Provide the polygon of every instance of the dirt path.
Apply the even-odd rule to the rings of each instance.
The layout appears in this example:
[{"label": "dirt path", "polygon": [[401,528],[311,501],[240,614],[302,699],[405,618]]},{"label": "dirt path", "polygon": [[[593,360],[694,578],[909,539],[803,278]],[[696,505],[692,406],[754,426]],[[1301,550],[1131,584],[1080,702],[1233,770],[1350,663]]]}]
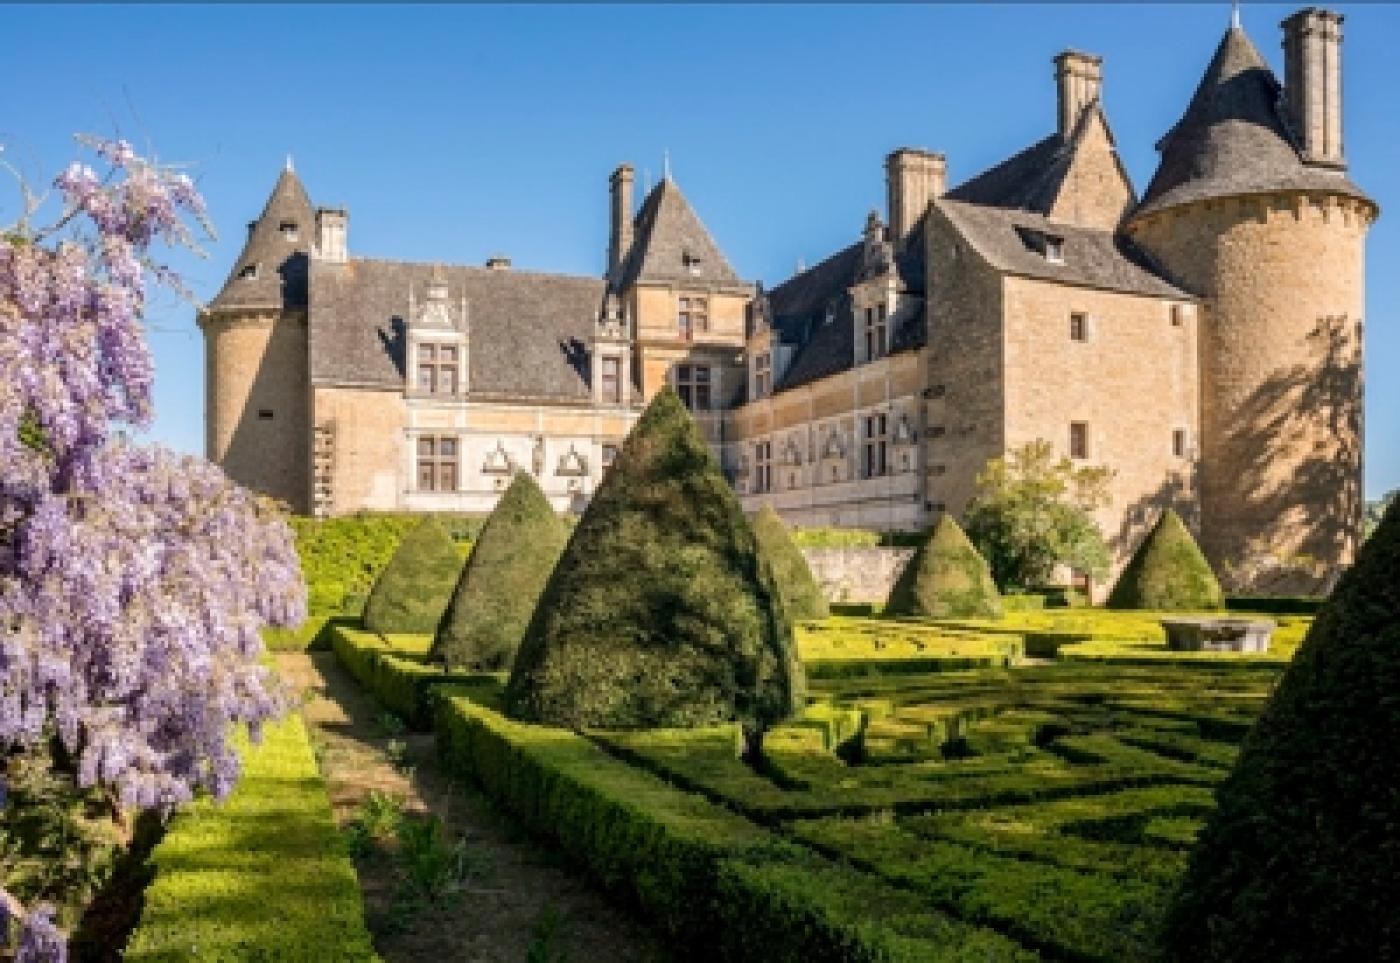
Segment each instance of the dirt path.
[{"label": "dirt path", "polygon": [[440,770],[431,735],[405,734],[396,728],[329,653],[279,654],[280,669],[290,684],[306,694],[303,712],[311,728],[338,824],[344,827],[361,814],[364,801],[375,791],[403,800],[403,811],[421,818],[430,813],[442,818],[449,844],[462,840],[466,881],[435,903],[405,900],[402,866],[389,845],[377,845],[356,859],[368,922],[377,948],[386,961],[458,960],[488,963],[606,963],[668,960],[663,947],[646,927],[610,903],[558,855],[524,835],[481,794]]}]

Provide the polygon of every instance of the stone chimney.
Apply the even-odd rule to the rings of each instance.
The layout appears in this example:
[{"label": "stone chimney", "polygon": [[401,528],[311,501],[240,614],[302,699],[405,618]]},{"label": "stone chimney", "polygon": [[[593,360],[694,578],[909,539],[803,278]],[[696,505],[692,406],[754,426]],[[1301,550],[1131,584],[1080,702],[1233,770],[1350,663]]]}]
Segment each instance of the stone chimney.
[{"label": "stone chimney", "polygon": [[1346,167],[1342,142],[1341,51],[1343,15],[1314,7],[1300,10],[1282,22],[1285,60],[1284,96],[1288,115],[1306,163],[1339,168]]},{"label": "stone chimney", "polygon": [[624,163],[617,167],[610,178],[611,210],[608,273],[610,278],[615,276],[630,252],[633,242],[633,199],[634,171],[631,165]]},{"label": "stone chimney", "polygon": [[932,200],[946,192],[946,160],[943,154],[908,147],[897,149],[889,154],[885,162],[889,229],[889,240],[900,250],[909,234]]},{"label": "stone chimney", "polygon": [[348,212],[343,208],[318,208],[316,212],[316,235],[315,256],[320,260],[330,263],[344,264],[348,257]]},{"label": "stone chimney", "polygon": [[1055,57],[1058,98],[1058,132],[1062,138],[1068,139],[1078,123],[1084,109],[1100,99],[1102,84],[1102,57],[1073,50],[1065,50]]},{"label": "stone chimney", "polygon": [[485,267],[490,270],[497,271],[508,271],[511,267],[511,259],[507,256],[500,254],[493,254],[485,261]]}]

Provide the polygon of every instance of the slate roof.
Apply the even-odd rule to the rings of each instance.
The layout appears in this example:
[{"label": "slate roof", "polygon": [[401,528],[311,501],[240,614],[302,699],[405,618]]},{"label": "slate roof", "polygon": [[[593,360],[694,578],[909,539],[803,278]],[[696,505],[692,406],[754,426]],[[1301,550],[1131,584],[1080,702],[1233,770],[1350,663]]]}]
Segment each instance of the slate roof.
[{"label": "slate roof", "polygon": [[[241,308],[300,308],[307,304],[307,274],[311,240],[316,227],[314,209],[304,187],[289,167],[282,172],[259,218],[252,223],[247,241],[222,289],[208,305],[209,310]],[[289,240],[280,229],[283,222],[296,223],[297,240]],[[257,276],[250,278],[241,277],[244,267],[257,265]]]},{"label": "slate roof", "polygon": [[[663,179],[646,197],[634,220],[634,244],[614,287],[620,291],[638,281],[697,281],[739,286],[742,282],[675,183],[669,177]],[[694,271],[688,265],[687,258],[699,260]]]},{"label": "slate roof", "polygon": [[[934,203],[966,240],[996,269],[1009,273],[1065,283],[1173,299],[1194,299],[1174,286],[1156,272],[1148,255],[1119,233],[1053,222],[1038,212],[985,206],[948,199],[947,195]],[[1046,235],[1063,239],[1063,264],[1048,261],[1041,246]]]},{"label": "slate roof", "polygon": [[1181,120],[1157,144],[1162,161],[1135,214],[1214,197],[1290,189],[1338,191],[1361,198],[1367,196],[1339,171],[1305,165],[1281,113],[1281,85],[1242,29],[1233,26],[1226,32]]},{"label": "slate roof", "polygon": [[[858,241],[768,291],[769,311],[775,331],[782,342],[797,346],[797,352],[774,390],[781,391],[804,385],[854,367],[856,320],[848,290],[859,280],[863,261],[863,241]],[[921,218],[895,258],[895,266],[908,292],[920,297],[924,292],[925,277],[924,238],[925,221]],[[917,348],[924,343],[924,319],[921,311],[916,316],[906,317],[891,337],[891,353]]]},{"label": "slate roof", "polygon": [[427,282],[437,273],[448,284],[448,302],[457,317],[463,295],[466,299],[469,330],[468,392],[473,395],[507,395],[523,400],[585,401],[590,398],[587,350],[606,292],[606,282],[594,278],[459,266],[441,268],[425,264],[354,258],[342,266],[313,261],[310,277],[310,357],[312,382],[333,382],[397,388],[404,384],[404,352],[410,288],[421,306]]}]

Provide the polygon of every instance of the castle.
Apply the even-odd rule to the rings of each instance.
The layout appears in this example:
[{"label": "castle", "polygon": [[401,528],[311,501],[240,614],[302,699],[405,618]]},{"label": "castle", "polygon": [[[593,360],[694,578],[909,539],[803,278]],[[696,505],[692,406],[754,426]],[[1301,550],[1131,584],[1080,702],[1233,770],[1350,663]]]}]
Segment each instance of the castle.
[{"label": "castle", "polygon": [[634,205],[634,170],[625,164],[611,174],[609,257],[602,278],[522,272],[500,257],[482,267],[442,266],[351,257],[346,210],[314,207],[290,165],[279,179],[224,287],[198,316],[206,340],[207,452],[237,480],[318,515],[373,510],[488,512],[515,470],[530,470],[560,510],[583,507],[649,397],[670,383],[690,408],[748,509],[769,503],[794,523],[912,530],[965,507],[986,461],[1036,438],[1072,459],[1113,468],[1112,502],[1097,514],[1120,566],[1164,505],[1174,505],[1198,532],[1210,560],[1236,587],[1296,591],[1323,587],[1352,557],[1361,519],[1361,330],[1364,299],[1364,237],[1379,208],[1347,178],[1341,135],[1340,14],[1308,7],[1283,21],[1284,81],[1281,85],[1236,21],[1223,37],[1181,119],[1159,141],[1160,166],[1140,198],[1123,168],[1101,100],[1101,58],[1069,50],[1054,58],[1058,109],[1053,132],[1011,158],[949,189],[944,155],[906,147],[888,154],[886,218],[872,211],[857,241],[768,291],[739,277],[670,176]]}]

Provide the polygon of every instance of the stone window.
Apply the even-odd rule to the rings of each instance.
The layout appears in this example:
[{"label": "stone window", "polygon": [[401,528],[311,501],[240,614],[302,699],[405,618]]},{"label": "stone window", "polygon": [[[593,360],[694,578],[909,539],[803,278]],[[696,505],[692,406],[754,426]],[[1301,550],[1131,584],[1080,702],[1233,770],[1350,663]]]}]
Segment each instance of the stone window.
[{"label": "stone window", "polygon": [[258,275],[258,266],[255,262],[244,266],[239,272],[238,277],[241,279],[256,279]]},{"label": "stone window", "polygon": [[1172,445],[1173,455],[1178,458],[1182,458],[1186,457],[1187,451],[1187,435],[1185,429],[1175,429],[1172,434]]},{"label": "stone window", "polygon": [[1064,238],[1051,235],[1046,235],[1044,241],[1044,247],[1045,257],[1048,262],[1058,264],[1064,263]]},{"label": "stone window", "polygon": [[884,356],[887,352],[886,324],[887,318],[887,309],[885,303],[881,303],[876,306],[866,307],[864,317],[864,333],[865,357],[867,361],[874,361]]},{"label": "stone window", "polygon": [[619,357],[608,355],[600,358],[601,401],[606,404],[620,404],[622,399],[621,390],[621,361]]},{"label": "stone window", "polygon": [[604,474],[609,470],[616,461],[621,449],[617,444],[605,443],[601,447],[601,462],[602,470]]},{"label": "stone window", "polygon": [[420,343],[417,347],[417,375],[416,386],[419,393],[428,394],[456,395],[458,391],[459,355],[457,346],[431,343]]},{"label": "stone window", "polygon": [[269,421],[274,419],[274,411],[271,409],[260,409],[257,414],[258,420]]},{"label": "stone window", "polygon": [[1089,455],[1089,431],[1087,422],[1071,422],[1069,432],[1069,446],[1071,459],[1087,459]]},{"label": "stone window", "polygon": [[771,491],[772,471],[771,461],[772,455],[772,448],[770,440],[754,444],[754,461],[755,469],[753,485],[753,490],[756,494]]},{"label": "stone window", "polygon": [[711,368],[706,365],[682,364],[675,367],[675,387],[681,400],[690,411],[708,411],[712,408],[711,379]]},{"label": "stone window", "polygon": [[863,419],[864,435],[862,468],[864,477],[871,478],[883,476],[888,473],[888,415],[883,412],[867,416]]},{"label": "stone window", "polygon": [[420,436],[417,441],[417,467],[418,489],[422,491],[452,492],[457,490],[457,438],[450,436]]},{"label": "stone window", "polygon": [[946,474],[946,465],[942,464],[934,464],[929,467],[928,475],[935,476],[942,476]]},{"label": "stone window", "polygon": [[704,297],[693,297],[681,296],[678,303],[678,331],[681,337],[688,340],[698,332],[705,332],[709,331],[708,314],[708,299]]},{"label": "stone window", "polygon": [[766,397],[771,391],[771,354],[764,352],[756,355],[754,362],[754,390],[756,399]]},{"label": "stone window", "polygon": [[1070,316],[1070,337],[1073,342],[1087,342],[1089,338],[1089,320],[1088,315],[1082,312],[1073,312]]},{"label": "stone window", "polygon": [[947,510],[944,502],[938,501],[927,501],[926,506],[927,510],[931,512],[940,514]]},{"label": "stone window", "polygon": [[1186,306],[1181,304],[1170,304],[1170,319],[1173,326],[1179,327],[1183,325],[1186,313]]},{"label": "stone window", "polygon": [[290,220],[285,220],[279,223],[279,230],[284,240],[291,242],[296,242],[299,238],[299,232],[297,222]]}]

